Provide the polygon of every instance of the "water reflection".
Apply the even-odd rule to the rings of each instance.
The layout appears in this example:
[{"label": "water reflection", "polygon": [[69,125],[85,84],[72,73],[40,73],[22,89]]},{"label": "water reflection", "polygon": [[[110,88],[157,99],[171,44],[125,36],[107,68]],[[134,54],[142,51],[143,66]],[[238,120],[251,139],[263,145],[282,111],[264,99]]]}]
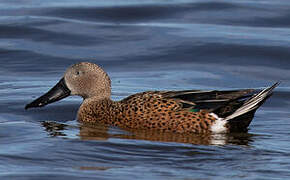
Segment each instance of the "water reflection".
[{"label": "water reflection", "polygon": [[49,135],[49,136],[53,137],[60,136],[65,136],[67,135],[63,132],[62,131],[67,129],[67,125],[61,123],[53,122],[44,121],[43,123],[42,121],[42,125],[45,129],[45,131],[47,131]]},{"label": "water reflection", "polygon": [[50,137],[55,137],[62,136],[68,136],[66,132],[73,129],[77,129],[76,134],[83,140],[92,140],[101,141],[107,140],[110,138],[128,139],[141,140],[155,141],[162,142],[173,142],[194,144],[201,145],[224,145],[229,144],[240,145],[244,145],[248,146],[249,142],[253,141],[252,137],[254,136],[253,134],[245,133],[218,134],[187,134],[165,133],[154,131],[130,130],[124,131],[113,129],[113,133],[111,128],[103,125],[95,124],[89,124],[81,123],[77,125],[69,125],[61,123],[55,122],[46,121],[41,123]]}]

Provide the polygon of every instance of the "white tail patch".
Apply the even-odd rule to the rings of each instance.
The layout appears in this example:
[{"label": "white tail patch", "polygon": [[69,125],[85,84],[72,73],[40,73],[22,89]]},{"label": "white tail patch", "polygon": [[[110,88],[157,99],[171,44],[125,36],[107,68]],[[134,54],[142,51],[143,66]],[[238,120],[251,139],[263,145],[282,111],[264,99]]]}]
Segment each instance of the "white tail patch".
[{"label": "white tail patch", "polygon": [[214,117],[215,119],[216,117],[216,120],[212,126],[211,127],[211,131],[214,133],[223,133],[227,132],[227,127],[226,129],[225,124],[228,122],[224,119],[222,118],[220,118],[214,113],[210,113],[210,115]]}]

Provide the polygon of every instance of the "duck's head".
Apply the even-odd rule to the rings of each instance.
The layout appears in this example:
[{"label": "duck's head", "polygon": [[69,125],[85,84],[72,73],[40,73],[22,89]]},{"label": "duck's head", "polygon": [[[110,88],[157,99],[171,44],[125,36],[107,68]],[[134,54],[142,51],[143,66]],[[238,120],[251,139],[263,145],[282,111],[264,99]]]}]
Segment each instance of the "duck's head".
[{"label": "duck's head", "polygon": [[85,62],[83,62],[70,66],[65,73],[63,78],[51,89],[46,93],[40,97],[30,103],[26,105],[25,109],[36,107],[41,107],[46,105],[60,100],[70,95],[77,95],[83,97],[84,99],[91,98],[101,99],[104,98],[110,98],[111,94],[111,82],[109,77],[105,71],[96,64]]}]

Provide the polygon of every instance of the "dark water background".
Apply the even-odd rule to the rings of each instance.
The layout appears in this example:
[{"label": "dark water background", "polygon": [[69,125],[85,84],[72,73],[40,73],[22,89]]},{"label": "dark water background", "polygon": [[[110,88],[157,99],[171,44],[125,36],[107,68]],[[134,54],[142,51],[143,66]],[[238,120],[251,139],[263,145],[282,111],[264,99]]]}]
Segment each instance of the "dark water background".
[{"label": "dark water background", "polygon": [[[0,0],[0,167],[0,179],[178,179],[182,180],[197,179],[288,179],[290,175],[290,115],[289,111],[290,89],[290,1],[280,0],[238,1],[208,1],[204,0],[156,1],[73,0],[69,1],[65,0]],[[81,61],[90,61],[100,65],[111,75],[113,90],[113,99],[118,100],[130,94],[147,90],[208,89],[263,88],[278,80],[283,82],[274,95],[258,110],[248,133],[232,135],[211,137],[182,136],[171,134],[151,134],[139,132],[131,133],[112,127],[108,129],[101,126],[87,126],[79,123],[74,119],[81,99],[77,97],[71,97],[41,109],[24,110],[24,105],[50,88],[58,81],[68,66]]]}]

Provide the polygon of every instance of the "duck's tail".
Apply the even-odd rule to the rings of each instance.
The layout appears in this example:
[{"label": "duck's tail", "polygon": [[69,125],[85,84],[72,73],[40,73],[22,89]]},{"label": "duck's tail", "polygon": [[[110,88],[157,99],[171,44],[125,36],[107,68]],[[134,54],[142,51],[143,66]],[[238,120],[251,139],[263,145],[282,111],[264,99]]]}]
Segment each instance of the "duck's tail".
[{"label": "duck's tail", "polygon": [[[219,119],[225,123],[225,124],[230,131],[230,132],[237,131],[247,131],[247,129],[253,118],[254,114],[259,107],[265,102],[265,100],[271,96],[273,92],[273,89],[277,87],[280,83],[278,82],[254,95],[248,99],[242,102],[241,106],[234,111],[234,112],[227,116]],[[219,115],[218,113],[215,114]]]}]

